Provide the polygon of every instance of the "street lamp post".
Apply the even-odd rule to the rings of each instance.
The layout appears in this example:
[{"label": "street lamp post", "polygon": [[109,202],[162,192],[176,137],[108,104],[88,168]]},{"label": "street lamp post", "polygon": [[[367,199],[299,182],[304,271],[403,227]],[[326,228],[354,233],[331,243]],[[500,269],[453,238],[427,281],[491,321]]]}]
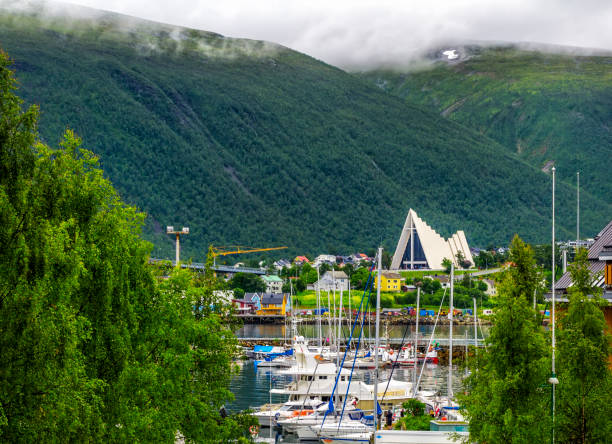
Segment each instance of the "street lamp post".
[{"label": "street lamp post", "polygon": [[555,308],[556,304],[555,289],[555,270],[556,266],[555,259],[555,173],[556,169],[554,166],[552,169],[552,280],[552,308],[551,312],[552,320],[552,361],[551,376],[548,381],[551,385],[551,414],[552,418],[551,437],[551,443],[554,444],[555,440],[555,392],[556,386],[559,382],[556,376],[555,360],[556,346],[556,325]]},{"label": "street lamp post", "polygon": [[189,234],[189,227],[184,227],[183,226],[181,230],[175,230],[173,226],[167,226],[167,230],[166,233],[169,234],[175,234],[176,236],[176,247],[175,266],[180,266],[180,236]]}]

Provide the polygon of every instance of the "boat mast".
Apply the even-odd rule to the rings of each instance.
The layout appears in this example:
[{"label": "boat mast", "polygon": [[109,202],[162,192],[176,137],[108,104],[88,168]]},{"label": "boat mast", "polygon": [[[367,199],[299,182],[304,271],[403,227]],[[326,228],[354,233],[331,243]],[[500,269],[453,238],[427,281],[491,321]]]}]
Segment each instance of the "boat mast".
[{"label": "boat mast", "polygon": [[452,386],[452,371],[453,349],[453,331],[454,301],[454,263],[451,263],[450,290],[450,303],[449,318],[450,322],[449,327],[449,361],[448,384],[447,390],[448,396],[448,400],[450,406],[453,395]]},{"label": "boat mast", "polygon": [[319,266],[316,267],[317,271],[317,309],[318,317],[317,315],[318,331],[318,337],[319,335],[318,343],[320,351],[321,353],[322,351],[322,332],[321,319],[320,296],[320,286],[321,286],[319,270]]},{"label": "boat mast", "polygon": [[329,351],[331,352],[333,348],[332,346],[333,342],[334,331],[332,322],[332,318],[333,312],[332,314],[331,297],[331,291],[328,286],[328,337],[327,337],[329,344]]},{"label": "boat mast", "polygon": [[477,353],[478,342],[477,329],[477,306],[476,299],[474,296],[473,300],[474,308],[473,318],[474,322],[474,336],[475,352],[475,356]]},{"label": "boat mast", "polygon": [[342,322],[343,300],[343,294],[342,283],[340,286],[340,296],[338,324],[339,325],[338,332],[338,354],[339,356],[342,334]]},{"label": "boat mast", "polygon": [[[348,286],[348,322],[347,322],[349,329],[352,324],[353,322],[352,316],[351,301],[351,290],[350,275],[349,273]],[[347,348],[349,345],[351,344],[347,344]]]},{"label": "boat mast", "polygon": [[374,402],[373,406],[374,428],[377,431],[379,426],[378,415],[378,390],[379,368],[378,364],[379,362],[379,324],[380,316],[379,317],[380,308],[381,275],[382,253],[383,248],[379,247],[378,252],[377,292],[376,305],[375,339],[375,356],[374,389]]},{"label": "boat mast", "polygon": [[420,286],[418,286],[417,289],[416,313],[416,319],[415,332],[414,345],[413,356],[414,360],[413,377],[413,387],[416,387],[417,380],[416,379],[416,375],[418,359],[417,357],[418,347],[418,331],[419,321],[420,299]]}]

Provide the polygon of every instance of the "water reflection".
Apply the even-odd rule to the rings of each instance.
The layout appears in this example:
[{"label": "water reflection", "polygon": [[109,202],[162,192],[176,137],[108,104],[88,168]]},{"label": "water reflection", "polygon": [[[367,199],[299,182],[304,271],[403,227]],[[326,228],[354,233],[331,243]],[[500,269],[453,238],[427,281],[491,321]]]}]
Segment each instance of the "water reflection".
[{"label": "water reflection", "polygon": [[[242,338],[291,338],[292,334],[290,326],[281,325],[256,324],[246,324],[236,332],[237,337]],[[381,337],[398,338],[403,338],[406,328],[409,328],[405,337],[409,340],[413,337],[415,325],[380,325]],[[467,335],[470,339],[474,337],[474,326],[470,325],[455,325],[453,328],[453,337],[462,338]],[[298,324],[298,333],[307,338],[311,338],[318,337],[318,326],[311,324]],[[449,325],[438,325],[435,329],[434,339],[438,338],[443,339],[449,338]],[[419,325],[419,340],[428,339],[434,329],[434,325]],[[488,336],[490,326],[484,325],[478,328],[478,335],[479,339]],[[374,326],[365,325],[363,333],[364,337],[374,337]],[[324,338],[330,337],[332,331],[326,321],[322,326],[322,332]],[[350,327],[345,325],[342,330],[345,337],[348,337],[350,333]]]}]

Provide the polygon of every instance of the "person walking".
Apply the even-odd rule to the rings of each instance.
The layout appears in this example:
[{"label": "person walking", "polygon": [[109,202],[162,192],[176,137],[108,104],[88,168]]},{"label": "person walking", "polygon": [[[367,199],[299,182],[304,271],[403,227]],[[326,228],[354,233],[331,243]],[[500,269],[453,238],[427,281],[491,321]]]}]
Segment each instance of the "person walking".
[{"label": "person walking", "polygon": [[391,410],[392,409],[388,409],[386,413],[386,423],[387,427],[391,428],[393,421],[393,414]]}]

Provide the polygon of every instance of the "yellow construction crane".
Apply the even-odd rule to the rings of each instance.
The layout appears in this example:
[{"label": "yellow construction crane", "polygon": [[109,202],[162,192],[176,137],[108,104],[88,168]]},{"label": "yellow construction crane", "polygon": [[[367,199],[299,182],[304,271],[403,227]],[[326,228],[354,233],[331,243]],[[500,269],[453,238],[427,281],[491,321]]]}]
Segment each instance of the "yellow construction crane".
[{"label": "yellow construction crane", "polygon": [[240,254],[247,253],[268,251],[284,249],[289,248],[285,246],[265,248],[253,248],[236,246],[230,247],[219,247],[211,246],[213,258],[216,266],[216,256],[222,256]]}]

